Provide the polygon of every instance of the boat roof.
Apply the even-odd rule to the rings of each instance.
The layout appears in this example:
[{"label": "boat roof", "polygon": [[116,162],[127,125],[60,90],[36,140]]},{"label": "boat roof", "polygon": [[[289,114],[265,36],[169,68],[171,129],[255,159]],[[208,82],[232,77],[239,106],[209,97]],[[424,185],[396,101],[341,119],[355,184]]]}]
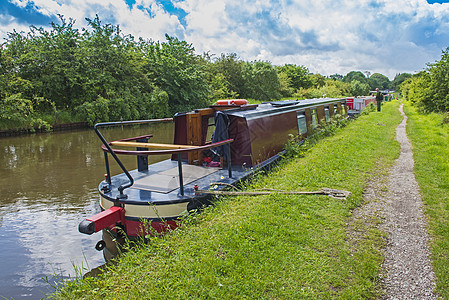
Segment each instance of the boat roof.
[{"label": "boat roof", "polygon": [[269,102],[262,103],[256,106],[252,109],[246,110],[238,109],[233,109],[224,111],[226,114],[238,117],[249,119],[253,119],[269,115],[274,115],[283,113],[291,111],[296,111],[301,110],[321,104],[333,103],[339,101],[346,100],[346,98],[314,98],[316,99],[293,100],[288,100]]}]

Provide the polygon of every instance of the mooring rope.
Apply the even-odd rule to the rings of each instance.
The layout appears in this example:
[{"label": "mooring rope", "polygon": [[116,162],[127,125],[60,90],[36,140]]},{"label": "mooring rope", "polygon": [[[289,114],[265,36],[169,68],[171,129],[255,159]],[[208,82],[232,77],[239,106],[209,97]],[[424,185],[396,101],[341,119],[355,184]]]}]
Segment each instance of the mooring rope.
[{"label": "mooring rope", "polygon": [[[287,191],[271,189],[267,189],[252,191],[225,191],[203,190],[199,190],[195,191],[195,194],[207,194],[218,195],[237,196],[241,195],[246,196],[271,195],[269,194],[282,194],[305,195],[326,195],[335,198],[342,199],[346,199],[352,192],[342,190],[327,188],[323,188],[318,191]],[[223,185],[228,185],[227,183]]]}]

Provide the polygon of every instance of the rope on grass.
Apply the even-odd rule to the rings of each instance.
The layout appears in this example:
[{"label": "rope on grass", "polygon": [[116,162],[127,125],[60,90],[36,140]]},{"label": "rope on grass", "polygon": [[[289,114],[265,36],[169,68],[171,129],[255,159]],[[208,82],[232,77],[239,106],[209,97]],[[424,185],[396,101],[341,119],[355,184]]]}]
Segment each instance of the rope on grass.
[{"label": "rope on grass", "polygon": [[228,186],[230,187],[236,190],[236,191],[240,191],[240,189],[239,189],[233,185],[231,184],[220,182],[214,182],[209,184],[211,185],[209,186],[220,185]]},{"label": "rope on grass", "polygon": [[225,191],[203,190],[199,190],[195,191],[195,194],[202,194],[200,193],[207,194],[218,195],[237,196],[241,195],[246,196],[271,195],[269,194],[283,194],[306,195],[326,195],[334,198],[341,199],[346,199],[352,192],[342,190],[327,188],[323,188],[318,191],[285,191],[281,190],[267,189],[255,191],[247,191],[249,192],[241,191]]}]

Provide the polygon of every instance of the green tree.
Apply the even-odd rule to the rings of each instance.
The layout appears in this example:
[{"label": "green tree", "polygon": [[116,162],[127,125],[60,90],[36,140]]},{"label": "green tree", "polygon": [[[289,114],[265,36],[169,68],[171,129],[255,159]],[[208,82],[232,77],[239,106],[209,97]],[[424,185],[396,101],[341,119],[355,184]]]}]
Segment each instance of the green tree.
[{"label": "green tree", "polygon": [[290,97],[294,94],[295,90],[291,87],[291,80],[285,72],[282,72],[278,73],[278,78],[280,83],[280,87],[279,91],[282,96],[285,97]]},{"label": "green tree", "polygon": [[32,66],[39,60],[34,57],[36,50],[31,47],[31,43],[27,39],[31,36],[23,33],[19,33],[14,30],[13,32],[9,33],[3,48],[2,50],[2,54],[4,65],[3,76],[6,85],[4,90],[1,92],[6,96],[17,94],[21,94],[21,97],[30,100],[33,96],[37,83],[33,82],[33,78],[39,78],[39,76],[33,76],[33,70],[38,71],[40,69]]},{"label": "green tree", "polygon": [[316,88],[317,87],[306,89],[301,89],[297,91],[294,95],[296,98],[301,99],[319,98],[324,96],[325,97],[335,98],[351,96],[351,84],[339,80],[329,79],[325,79],[323,86]]},{"label": "green tree", "polygon": [[398,73],[400,74],[396,74],[396,75],[390,86],[391,88],[392,89],[396,91],[401,91],[401,89],[400,87],[403,82],[409,78],[412,77],[412,74],[406,73]]},{"label": "green tree", "polygon": [[230,89],[229,86],[230,85],[223,74],[222,73],[218,73],[213,76],[213,77],[210,82],[210,87],[212,91],[213,95],[213,99],[233,99],[238,97],[238,94]]},{"label": "green tree", "polygon": [[187,110],[207,105],[211,96],[211,92],[206,79],[206,74],[204,70],[204,60],[198,55],[194,53],[194,49],[192,45],[173,37],[166,35],[167,42],[149,42],[145,47],[147,61],[146,68],[150,81],[156,86],[167,92],[169,99],[169,104],[172,111]]},{"label": "green tree", "polygon": [[428,71],[430,75],[430,83],[429,87],[432,94],[425,93],[427,96],[423,103],[427,111],[444,112],[449,110],[449,48],[447,48],[442,51],[442,55],[440,60],[434,63],[429,65]]},{"label": "green tree", "polygon": [[432,100],[431,79],[430,73],[424,71],[412,76],[404,81],[401,85],[401,89],[404,95],[405,99],[411,101],[420,111],[425,112],[430,112],[435,110],[436,108]]},{"label": "green tree", "polygon": [[286,64],[283,66],[277,67],[278,74],[279,73],[285,73],[290,80],[292,89],[297,90],[301,88],[305,88],[306,89],[312,87],[313,83],[312,79],[311,79],[309,70],[306,67],[302,66],[298,66],[294,64]]},{"label": "green tree", "polygon": [[[32,128],[37,127],[48,126],[48,124],[38,117],[35,113],[33,105],[33,101],[22,97],[20,93],[5,97],[4,99],[0,99],[0,129],[21,128]],[[40,101],[37,98],[36,101]]]},{"label": "green tree", "polygon": [[6,46],[6,50],[13,62],[13,70],[16,70],[14,75],[16,83],[32,82],[33,87],[30,91],[26,85],[21,87],[19,83],[13,87],[20,90],[12,90],[11,93],[20,93],[25,97],[30,99],[36,96],[43,97],[49,99],[59,107],[63,107],[70,103],[73,95],[77,92],[78,88],[73,86],[72,81],[76,74],[76,52],[79,40],[79,34],[77,30],[73,28],[74,20],[67,21],[60,15],[60,20],[61,24],[51,23],[51,30],[47,31],[42,28],[37,28],[31,25],[30,32],[26,35],[21,33],[13,32],[8,35]]},{"label": "green tree", "polygon": [[7,96],[7,92],[6,94],[6,89],[8,85],[8,78],[7,74],[8,66],[7,68],[8,60],[10,59],[7,58],[3,48],[5,44],[0,44],[0,100]]},{"label": "green tree", "polygon": [[343,80],[344,76],[340,74],[336,74],[338,73],[331,75],[330,74],[329,78],[335,80],[341,80],[339,81]]},{"label": "green tree", "polygon": [[362,83],[368,83],[368,79],[367,78],[362,72],[358,71],[351,71],[342,78],[343,82],[350,83],[354,80],[356,80]]},{"label": "green tree", "polygon": [[258,61],[253,62],[247,62],[244,64],[242,72],[245,86],[244,87],[244,92],[243,97],[261,100],[281,99],[280,93],[278,92],[280,88],[280,84],[276,69],[268,62]]},{"label": "green tree", "polygon": [[368,95],[370,88],[368,84],[366,83],[361,82],[357,80],[353,80],[351,83],[351,95],[355,97],[360,96],[364,96]]},{"label": "green tree", "polygon": [[310,75],[310,79],[312,83],[312,86],[318,88],[323,87],[325,84],[325,77],[320,74],[312,74],[314,75]]},{"label": "green tree", "polygon": [[445,112],[449,110],[449,48],[442,51],[442,55],[440,60],[428,65],[428,69],[413,76],[403,82],[401,88],[407,100],[412,101],[422,112]]},{"label": "green tree", "polygon": [[369,88],[370,86],[371,90],[376,90],[374,89],[378,88],[382,90],[389,89],[390,87],[390,81],[388,77],[379,73],[375,73],[371,75],[368,80]]},{"label": "green tree", "polygon": [[221,54],[221,56],[209,64],[209,70],[212,74],[212,78],[217,76],[218,73],[223,75],[218,77],[223,79],[222,81],[228,90],[227,97],[237,97],[242,94],[244,87],[244,83],[242,75],[242,70],[244,63],[243,61],[239,59],[236,53],[231,53],[229,54]]},{"label": "green tree", "polygon": [[84,91],[84,97],[76,100],[75,105],[82,103],[87,99],[88,102],[96,101],[99,96],[106,99],[123,98],[127,98],[133,101],[139,98],[143,95],[150,95],[154,87],[146,75],[144,54],[131,35],[123,35],[119,27],[109,24],[102,24],[97,15],[95,19],[86,19],[92,30],[83,29],[83,39],[79,55],[82,59],[82,65],[81,63],[78,70],[79,81],[83,87]]}]

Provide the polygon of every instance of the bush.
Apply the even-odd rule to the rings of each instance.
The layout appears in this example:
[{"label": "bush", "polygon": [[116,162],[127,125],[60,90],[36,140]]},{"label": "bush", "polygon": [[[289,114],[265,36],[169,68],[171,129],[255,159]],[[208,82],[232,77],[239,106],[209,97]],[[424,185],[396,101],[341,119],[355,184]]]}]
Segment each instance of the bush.
[{"label": "bush", "polygon": [[294,95],[295,98],[301,99],[320,98],[324,96],[330,98],[334,98],[345,97],[351,94],[351,88],[350,84],[341,81],[337,81],[329,79],[326,79],[324,85],[320,87],[315,88],[303,89],[299,89]]},{"label": "bush", "polygon": [[75,108],[76,114],[81,117],[91,125],[93,125],[98,122],[105,121],[109,121],[109,113],[108,100],[100,96],[93,102],[85,102],[81,105]]},{"label": "bush", "polygon": [[445,124],[449,124],[449,112],[446,112],[443,117],[442,123]]},{"label": "bush", "polygon": [[370,102],[368,106],[363,109],[361,113],[363,115],[370,114],[368,113],[373,112],[377,110],[377,109],[376,105],[372,102]]},{"label": "bush", "polygon": [[0,129],[5,130],[14,128],[14,129],[18,128],[31,129],[36,128],[49,127],[48,123],[37,117],[36,118],[33,105],[33,101],[23,98],[22,94],[18,93],[5,98],[0,100]]},{"label": "bush", "polygon": [[352,82],[351,80],[351,93],[353,97],[368,95],[370,88],[368,84],[361,82],[357,80],[353,80]]},{"label": "bush", "polygon": [[151,111],[151,118],[160,118],[169,117],[170,115],[169,98],[168,93],[159,89],[155,89],[151,97],[151,103],[150,101]]}]

